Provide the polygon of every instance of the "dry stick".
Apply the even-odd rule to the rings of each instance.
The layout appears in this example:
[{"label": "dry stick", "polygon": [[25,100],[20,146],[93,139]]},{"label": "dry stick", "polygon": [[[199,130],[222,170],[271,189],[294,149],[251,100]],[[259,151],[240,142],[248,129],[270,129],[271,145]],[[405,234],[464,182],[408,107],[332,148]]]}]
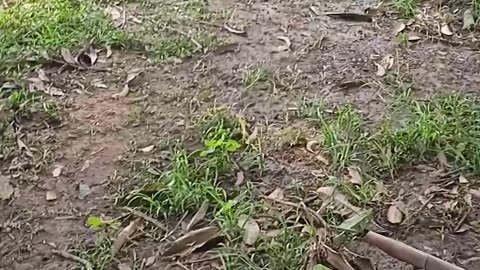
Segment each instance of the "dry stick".
[{"label": "dry stick", "polygon": [[52,250],[52,253],[59,256],[63,257],[63,258],[71,260],[77,262],[81,264],[88,270],[93,270],[93,268],[90,262],[77,256],[71,254],[66,251],[54,250]]},{"label": "dry stick", "polygon": [[165,232],[169,231],[168,230],[165,225],[164,225],[157,220],[141,212],[136,210],[129,207],[123,207],[122,209],[129,211],[132,214],[138,217],[142,218],[147,221],[153,224]]},{"label": "dry stick", "polygon": [[326,221],[316,212],[313,210],[309,208],[303,203],[298,204],[273,198],[269,198],[268,196],[261,196],[265,199],[272,201],[289,206],[294,207],[298,207],[302,208],[307,215],[311,215],[320,223],[326,228],[328,227],[328,225]]},{"label": "dry stick", "polygon": [[401,242],[384,236],[374,232],[369,231],[363,239],[368,243],[380,249],[389,255],[397,259],[407,263],[411,264],[417,268],[421,269],[430,270],[464,270],[464,269],[449,263],[438,258],[416,249]]}]

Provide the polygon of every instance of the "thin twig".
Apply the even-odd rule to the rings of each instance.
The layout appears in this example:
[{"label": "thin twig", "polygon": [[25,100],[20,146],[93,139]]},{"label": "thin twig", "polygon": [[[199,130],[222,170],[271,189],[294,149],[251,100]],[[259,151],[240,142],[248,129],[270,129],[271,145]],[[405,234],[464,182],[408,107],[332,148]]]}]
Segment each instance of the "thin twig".
[{"label": "thin twig", "polygon": [[93,270],[92,264],[88,261],[72,254],[68,253],[67,251],[53,250],[52,249],[52,253],[59,256],[63,257],[63,258],[71,260],[77,262],[81,264],[88,270]]},{"label": "thin twig", "polygon": [[129,207],[123,207],[124,210],[128,211],[132,214],[138,217],[142,218],[147,221],[153,224],[157,227],[165,232],[169,231],[168,228],[157,220],[141,212],[136,210]]},{"label": "thin twig", "polygon": [[298,204],[282,200],[273,198],[269,198],[268,196],[261,196],[265,199],[272,201],[289,206],[299,208],[299,207],[308,215],[306,216],[310,215],[314,217],[317,221],[318,222],[322,224],[326,229],[328,226],[327,222],[316,212],[310,208],[305,205],[304,203],[300,203]]}]

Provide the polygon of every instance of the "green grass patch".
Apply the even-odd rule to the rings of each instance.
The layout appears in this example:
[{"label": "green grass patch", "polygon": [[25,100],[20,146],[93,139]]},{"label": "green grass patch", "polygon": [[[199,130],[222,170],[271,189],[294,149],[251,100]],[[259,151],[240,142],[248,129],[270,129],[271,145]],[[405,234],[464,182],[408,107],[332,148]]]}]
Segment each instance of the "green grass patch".
[{"label": "green grass patch", "polygon": [[318,124],[324,135],[324,144],[336,167],[340,170],[352,165],[358,165],[374,175],[386,171],[394,173],[402,164],[434,159],[439,152],[445,154],[453,166],[480,174],[480,108],[474,99],[459,95],[453,95],[441,97],[434,97],[423,101],[417,100],[407,94],[391,106],[392,110],[389,117],[376,127],[370,128],[364,124],[361,117],[348,105],[340,108],[332,115],[321,113],[310,115]]},{"label": "green grass patch", "polygon": [[472,4],[473,12],[474,17],[477,22],[480,20],[480,0],[472,0]]},{"label": "green grass patch", "polygon": [[416,9],[418,8],[420,4],[420,0],[393,0],[393,5],[395,9],[399,12],[402,17],[407,19],[412,18],[415,16]]},{"label": "green grass patch", "polygon": [[78,47],[92,40],[98,44],[122,45],[127,39],[126,33],[118,31],[114,28],[109,19],[104,16],[101,10],[90,1],[70,0],[52,0],[48,1],[21,0],[15,1],[12,6],[5,10],[0,11],[0,59],[2,68],[13,67],[19,63],[31,58],[35,59],[44,54],[55,51],[62,47]]},{"label": "green grass patch", "polygon": [[271,74],[266,68],[259,66],[260,67],[255,67],[247,70],[243,73],[242,82],[245,87],[245,90],[252,89],[268,89],[270,86],[270,82]]}]

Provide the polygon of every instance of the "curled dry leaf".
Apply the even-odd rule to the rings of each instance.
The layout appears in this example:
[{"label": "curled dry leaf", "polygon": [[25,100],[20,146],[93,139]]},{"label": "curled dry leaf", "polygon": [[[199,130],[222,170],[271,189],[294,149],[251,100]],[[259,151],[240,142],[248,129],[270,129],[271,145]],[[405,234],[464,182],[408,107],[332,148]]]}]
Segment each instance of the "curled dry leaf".
[{"label": "curled dry leaf", "polygon": [[246,244],[251,246],[254,245],[258,238],[260,233],[260,228],[256,221],[254,219],[247,215],[241,215],[238,220],[238,226],[243,229],[244,229],[243,242]]},{"label": "curled dry leaf", "polygon": [[245,177],[243,171],[238,171],[236,175],[237,177],[237,179],[234,185],[237,187],[241,185],[244,181]]},{"label": "curled dry leaf", "polygon": [[377,70],[376,75],[380,77],[383,77],[386,73],[386,72],[385,68],[381,65],[377,63],[374,64],[377,66]]},{"label": "curled dry leaf", "polygon": [[350,166],[349,168],[348,166],[349,177],[350,175],[349,182],[350,182],[357,185],[361,185],[363,184],[362,177],[360,173],[359,168]]},{"label": "curled dry leaf", "polygon": [[399,34],[401,32],[405,30],[406,26],[403,22],[400,22],[396,23],[393,29],[393,32],[395,36]]},{"label": "curled dry leaf", "polygon": [[387,219],[390,223],[395,224],[400,224],[403,218],[403,214],[396,204],[394,204],[390,206],[387,213]]},{"label": "curled dry leaf", "polygon": [[291,46],[291,42],[289,38],[284,36],[278,36],[277,39],[284,42],[286,44],[277,47],[277,51],[280,52],[289,50]]},{"label": "curled dry leaf", "polygon": [[453,34],[453,33],[450,28],[448,24],[443,24],[440,29],[440,32],[444,35],[448,36],[452,36]]},{"label": "curled dry leaf", "polygon": [[123,98],[127,96],[129,92],[129,87],[127,83],[126,85],[124,85],[123,89],[119,92],[111,95],[112,98],[116,99]]},{"label": "curled dry leaf", "polygon": [[200,221],[206,216],[209,206],[209,205],[208,201],[204,201],[192,219],[188,224],[186,228],[187,231],[189,231]]},{"label": "curled dry leaf", "polygon": [[225,22],[224,24],[224,28],[229,32],[237,35],[245,35],[246,33],[247,32],[242,29],[237,29],[230,26]]},{"label": "curled dry leaf", "polygon": [[472,28],[475,24],[475,20],[471,9],[466,9],[463,14],[463,24],[462,29],[464,30],[468,30]]},{"label": "curled dry leaf", "polygon": [[111,250],[111,252],[113,256],[118,253],[125,243],[129,240],[130,236],[136,232],[142,220],[138,218],[133,221],[126,227],[120,232],[114,241]]},{"label": "curled dry leaf", "polygon": [[129,70],[127,74],[127,78],[126,79],[125,84],[129,84],[131,82],[136,78],[142,73],[143,73],[143,69],[139,68],[134,68],[130,70]]},{"label": "curled dry leaf", "polygon": [[421,40],[422,39],[420,35],[413,33],[409,33],[408,36],[408,41],[412,42]]},{"label": "curled dry leaf", "polygon": [[211,226],[192,231],[179,238],[173,242],[169,244],[169,247],[161,254],[167,257],[176,255],[183,256],[187,255],[199,248],[203,246],[208,242],[213,240],[221,236],[220,230],[216,227]]},{"label": "curled dry leaf", "polygon": [[89,48],[86,48],[80,52],[79,53],[76,58],[77,63],[78,63],[85,67],[90,67],[94,65],[97,62],[98,58],[96,50],[92,47],[87,47]]},{"label": "curled dry leaf", "polygon": [[152,256],[148,257],[145,261],[145,267],[148,267],[154,264],[156,260],[156,256]]},{"label": "curled dry leaf", "polygon": [[155,145],[151,145],[140,149],[139,150],[144,153],[150,153],[155,147]]},{"label": "curled dry leaf", "polygon": [[307,141],[306,148],[309,152],[314,153],[318,152],[320,144],[318,141],[313,140],[308,142]]},{"label": "curled dry leaf", "polygon": [[267,197],[274,200],[280,200],[284,199],[284,193],[283,189],[279,188],[277,188],[272,192],[267,196]]},{"label": "curled dry leaf", "polygon": [[0,200],[6,200],[10,199],[14,192],[14,190],[9,181],[9,178],[6,176],[0,175]]}]

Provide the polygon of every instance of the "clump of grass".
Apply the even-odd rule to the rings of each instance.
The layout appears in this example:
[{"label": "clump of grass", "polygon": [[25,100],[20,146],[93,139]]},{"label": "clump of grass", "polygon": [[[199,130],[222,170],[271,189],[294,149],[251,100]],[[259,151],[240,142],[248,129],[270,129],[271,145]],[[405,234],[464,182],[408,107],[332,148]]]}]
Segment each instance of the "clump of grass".
[{"label": "clump of grass", "polygon": [[415,16],[416,9],[417,9],[421,1],[417,0],[393,0],[393,5],[400,13],[403,18],[411,18]]},{"label": "clump of grass", "polygon": [[8,64],[13,65],[30,57],[35,57],[45,52],[55,51],[62,47],[73,47],[80,46],[92,40],[97,43],[103,44],[120,45],[128,38],[125,33],[115,30],[111,23],[91,1],[69,0],[54,0],[48,1],[20,0],[14,2],[13,6],[5,10],[0,11],[0,60],[4,68]]},{"label": "clump of grass", "polygon": [[180,59],[184,59],[190,57],[199,51],[204,51],[219,44],[219,41],[215,35],[204,32],[201,32],[191,37],[183,34],[173,33],[159,37],[154,42],[152,45],[155,54],[159,61],[164,61],[173,57]]},{"label": "clump of grass", "polygon": [[409,39],[408,33],[405,33],[401,32],[403,33],[398,33],[396,37],[397,44],[401,47],[406,48],[404,47],[408,47]]},{"label": "clump of grass", "polygon": [[243,75],[242,82],[245,87],[245,91],[246,90],[253,88],[260,88],[260,86],[264,87],[266,86],[268,89],[268,85],[264,84],[269,83],[269,82],[271,75],[270,73],[266,68],[262,67],[254,67],[256,68],[246,70]]},{"label": "clump of grass", "polygon": [[473,12],[474,17],[477,22],[480,20],[480,0],[472,0],[472,4]]}]

